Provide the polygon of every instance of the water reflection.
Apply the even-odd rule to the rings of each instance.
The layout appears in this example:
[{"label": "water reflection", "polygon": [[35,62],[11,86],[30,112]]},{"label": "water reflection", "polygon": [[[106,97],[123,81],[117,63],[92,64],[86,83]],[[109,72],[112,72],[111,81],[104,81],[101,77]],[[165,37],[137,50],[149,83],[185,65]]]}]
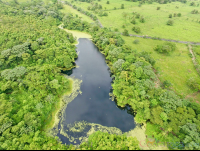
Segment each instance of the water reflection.
[{"label": "water reflection", "polygon": [[[79,39],[79,43],[77,46],[77,50],[79,53],[77,61],[76,59],[76,64],[80,68],[75,68],[69,71],[64,71],[62,72],[71,76],[83,80],[81,87],[82,94],[80,94],[70,103],[68,105],[65,111],[65,122],[68,124],[72,124],[77,121],[86,121],[90,123],[96,123],[100,124],[104,126],[113,127],[119,128],[122,132],[126,132],[135,127],[134,118],[131,111],[129,107],[122,108],[117,106],[116,101],[111,101],[109,94],[112,90],[111,84],[112,80],[110,76],[111,74],[107,65],[105,59],[104,55],[99,52],[98,49],[90,40],[82,38],[83,39]],[[60,135],[62,142],[68,144],[69,142],[64,137]]]}]

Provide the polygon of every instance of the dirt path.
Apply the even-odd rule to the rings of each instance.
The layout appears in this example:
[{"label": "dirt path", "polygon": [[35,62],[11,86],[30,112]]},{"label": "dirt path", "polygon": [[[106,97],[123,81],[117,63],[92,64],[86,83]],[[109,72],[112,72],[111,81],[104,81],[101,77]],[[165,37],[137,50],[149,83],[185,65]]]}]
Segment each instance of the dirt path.
[{"label": "dirt path", "polygon": [[179,43],[188,44],[200,45],[200,42],[195,42],[183,41],[173,40],[161,38],[158,38],[147,36],[136,35],[128,34],[133,37],[137,37],[151,39],[155,39],[164,41],[175,42]]},{"label": "dirt path", "polygon": [[189,49],[189,53],[190,52],[192,56],[192,60],[194,65],[197,65],[194,54],[192,48],[192,46],[190,45],[188,45]]}]

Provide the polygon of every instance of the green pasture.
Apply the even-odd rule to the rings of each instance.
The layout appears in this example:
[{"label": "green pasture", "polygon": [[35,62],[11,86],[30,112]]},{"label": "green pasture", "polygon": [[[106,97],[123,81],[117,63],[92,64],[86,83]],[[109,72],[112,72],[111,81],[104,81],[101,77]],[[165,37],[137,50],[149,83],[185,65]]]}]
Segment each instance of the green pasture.
[{"label": "green pasture", "polygon": [[64,13],[68,13],[77,14],[80,18],[81,16],[82,20],[86,21],[90,23],[93,23],[94,22],[91,18],[87,16],[72,8],[68,5],[64,5],[64,9],[63,9],[60,11]]},{"label": "green pasture", "polygon": [[[133,26],[140,26],[142,32],[137,35],[146,35],[154,37],[158,37],[162,38],[179,40],[184,41],[189,41],[200,42],[200,14],[191,14],[191,11],[195,9],[200,12],[200,6],[198,7],[194,6],[190,6],[191,0],[185,4],[180,2],[174,2],[166,4],[159,4],[154,2],[153,4],[143,4],[140,8],[138,2],[134,2],[119,0],[109,0],[110,4],[106,4],[107,0],[103,0],[99,1],[94,1],[102,5],[104,11],[106,9],[109,15],[101,17],[97,15],[101,23],[106,27],[118,28],[120,32],[123,32],[122,24],[126,26],[125,27],[129,32],[131,34],[136,34],[132,29]],[[136,25],[130,23],[131,19],[133,16],[133,11],[138,13],[145,18],[145,23],[141,23],[138,18],[136,20]],[[88,11],[86,8],[92,4],[86,2],[74,1],[73,4],[84,9]],[[170,26],[166,25],[167,21],[170,19],[169,14],[175,14],[181,13],[181,17],[171,17],[174,22],[174,26]],[[114,10],[113,7],[120,8],[122,3],[126,9],[120,9]],[[123,16],[123,12],[127,14],[126,20]],[[196,4],[200,3],[200,1],[195,1]],[[160,10],[157,10],[157,7],[160,7]]]},{"label": "green pasture", "polygon": [[[188,55],[189,51],[186,45],[184,44],[176,43],[176,47],[177,47],[176,51],[167,56],[167,55],[160,54],[152,49],[158,44],[162,44],[165,42],[163,41],[148,39],[133,37],[129,37],[123,36],[123,38],[127,44],[138,51],[146,51],[151,53],[150,55],[156,60],[155,67],[157,70],[158,68],[158,74],[157,74],[161,82],[168,80],[172,83],[172,87],[171,88],[178,94],[184,95],[184,96],[188,97],[192,96],[195,92],[189,87],[188,86],[186,82],[188,78],[193,77],[198,77],[198,75],[195,68],[194,67],[192,60]],[[194,100],[198,100],[200,99],[200,95],[198,94],[191,98],[194,98]],[[135,40],[138,39],[139,43],[137,44],[133,44],[134,39]]]}]

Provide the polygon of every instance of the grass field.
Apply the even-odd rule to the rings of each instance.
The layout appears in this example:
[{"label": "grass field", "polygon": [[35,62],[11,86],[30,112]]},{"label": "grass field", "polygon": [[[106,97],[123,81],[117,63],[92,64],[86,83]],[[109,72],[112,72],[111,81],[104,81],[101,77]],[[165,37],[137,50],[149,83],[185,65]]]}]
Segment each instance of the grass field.
[{"label": "grass field", "polygon": [[[155,67],[156,68],[158,68],[159,73],[158,75],[161,82],[168,80],[172,83],[172,89],[178,94],[180,94],[186,96],[192,96],[196,102],[196,100],[200,100],[200,95],[198,94],[193,96],[195,92],[189,87],[188,86],[186,82],[188,78],[193,77],[197,77],[198,79],[198,75],[195,68],[194,67],[192,60],[188,54],[189,52],[187,46],[184,44],[175,43],[177,48],[175,52],[173,52],[168,56],[161,54],[160,54],[152,49],[156,46],[156,45],[164,43],[163,41],[154,40],[141,38],[123,36],[123,38],[126,42],[126,43],[132,47],[132,49],[136,49],[138,51],[145,51],[150,52],[152,57],[156,60]],[[140,41],[139,44],[133,44],[133,42],[136,38]]]},{"label": "grass field", "polygon": [[69,13],[76,14],[80,17],[82,17],[82,20],[86,21],[90,23],[91,23],[95,22],[89,17],[83,14],[76,10],[71,8],[70,6],[66,5],[64,5],[64,9],[61,10],[61,12],[65,13]]},{"label": "grass field", "polygon": [[[145,18],[145,23],[140,23],[138,18],[136,21],[136,26],[139,26],[141,29],[141,33],[138,35],[146,35],[154,37],[158,37],[177,40],[200,42],[200,14],[191,14],[192,10],[196,9],[200,11],[200,7],[190,6],[191,0],[185,4],[180,2],[174,2],[166,4],[159,4],[154,2],[153,4],[144,4],[140,7],[138,6],[139,2],[134,2],[119,0],[109,0],[110,4],[106,4],[107,0],[101,0],[98,4],[101,4],[104,10],[112,9],[115,7],[120,9],[122,2],[126,8],[124,9],[111,10],[107,11],[109,15],[101,17],[97,15],[101,23],[106,27],[118,28],[121,33],[124,30],[121,25],[125,24],[126,28],[130,34],[137,34],[132,31],[133,24],[130,23],[130,19],[133,15],[132,12],[136,12]],[[181,13],[181,17],[171,17],[174,22],[174,26],[170,26],[166,25],[167,21],[171,18],[168,18],[169,14],[173,14],[176,13]],[[92,4],[89,3],[77,1],[72,3],[77,6],[82,8],[87,11],[87,7]],[[126,19],[122,16],[123,12],[127,13],[128,17]],[[200,1],[195,1],[196,3],[200,3]],[[157,10],[157,7],[160,7],[160,10]]]}]

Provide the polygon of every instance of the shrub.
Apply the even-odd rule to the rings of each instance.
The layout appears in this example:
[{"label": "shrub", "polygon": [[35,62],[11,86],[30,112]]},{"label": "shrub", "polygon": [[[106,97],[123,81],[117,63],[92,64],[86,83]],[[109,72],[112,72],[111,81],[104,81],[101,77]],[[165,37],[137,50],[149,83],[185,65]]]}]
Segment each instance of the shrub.
[{"label": "shrub", "polygon": [[110,4],[108,0],[107,3],[108,4]]},{"label": "shrub", "polygon": [[178,16],[176,15],[178,14],[174,13],[174,17]]},{"label": "shrub", "polygon": [[172,21],[174,20],[168,20],[167,23],[167,25],[172,26],[174,22]]},{"label": "shrub", "polygon": [[198,14],[198,10],[195,10],[195,9],[190,13],[194,14]]},{"label": "shrub", "polygon": [[116,7],[114,7],[114,10],[116,10]]},{"label": "shrub", "polygon": [[137,39],[133,41],[134,44],[138,44],[139,42],[139,40]]},{"label": "shrub", "polygon": [[141,23],[144,23],[145,21],[144,17],[141,17],[140,20]]},{"label": "shrub", "polygon": [[131,21],[132,24],[136,24],[136,21],[134,17]]},{"label": "shrub", "polygon": [[163,87],[166,88],[170,88],[168,87],[172,86],[171,82],[167,80],[166,79],[163,83]]},{"label": "shrub", "polygon": [[124,4],[121,4],[121,9],[124,9]]},{"label": "shrub", "polygon": [[125,28],[122,34],[125,36],[129,36],[128,30],[126,29]]},{"label": "shrub", "polygon": [[172,14],[169,14],[169,18],[172,18]]},{"label": "shrub", "polygon": [[154,49],[156,51],[160,53],[163,53],[168,54],[173,51],[175,51],[176,47],[176,45],[174,43],[166,42],[165,43],[161,45],[157,45]]},{"label": "shrub", "polygon": [[200,90],[200,79],[192,77],[188,79],[187,82],[188,86],[189,86],[196,91]]},{"label": "shrub", "polygon": [[118,32],[118,28],[115,28],[114,31],[117,32]]},{"label": "shrub", "polygon": [[138,14],[140,13],[136,14],[136,18],[140,18],[140,14]]},{"label": "shrub", "polygon": [[108,14],[109,13],[105,12],[104,11],[103,16],[108,16]]},{"label": "shrub", "polygon": [[177,16],[180,17],[181,17],[181,13],[178,13]]},{"label": "shrub", "polygon": [[195,6],[196,5],[195,2],[191,2],[190,5],[191,6]]},{"label": "shrub", "polygon": [[135,26],[131,29],[136,33],[140,33],[141,32],[140,27]]},{"label": "shrub", "polygon": [[160,7],[157,7],[157,10],[160,10]]}]

